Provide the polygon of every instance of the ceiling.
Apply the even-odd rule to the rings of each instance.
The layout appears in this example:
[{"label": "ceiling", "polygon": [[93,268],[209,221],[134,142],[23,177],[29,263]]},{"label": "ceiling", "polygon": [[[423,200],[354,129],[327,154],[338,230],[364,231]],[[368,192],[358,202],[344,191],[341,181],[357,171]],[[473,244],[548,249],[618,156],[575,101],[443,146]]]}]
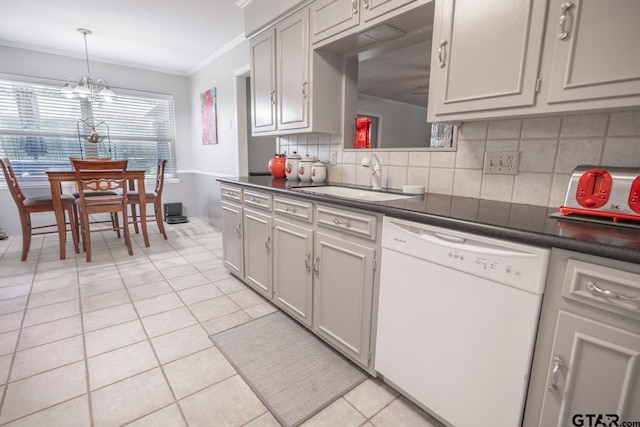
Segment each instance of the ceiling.
[{"label": "ceiling", "polygon": [[[15,47],[80,58],[85,58],[83,35],[76,30],[83,27],[93,32],[86,37],[90,61],[98,61],[187,76],[208,63],[224,48],[239,40],[244,40],[244,12],[238,0],[185,0],[180,2],[160,0],[0,0],[0,45]],[[359,88],[363,93],[426,107],[426,89],[428,81],[431,30],[413,29],[425,23],[424,13],[413,13],[402,21],[391,23],[409,32],[405,36],[378,46],[360,55],[360,69]]]},{"label": "ceiling", "polygon": [[244,37],[243,9],[236,5],[236,0],[186,0],[180,1],[146,0],[0,0],[0,45],[22,48],[76,57],[84,58],[84,40],[76,28],[86,28],[94,32],[87,36],[89,58],[93,61],[100,61],[181,75],[189,75],[207,63],[221,49],[230,43]]},{"label": "ceiling", "polygon": [[358,73],[358,91],[361,93],[426,108],[428,95],[431,42],[429,34],[429,39],[405,46],[364,57],[360,59]]}]

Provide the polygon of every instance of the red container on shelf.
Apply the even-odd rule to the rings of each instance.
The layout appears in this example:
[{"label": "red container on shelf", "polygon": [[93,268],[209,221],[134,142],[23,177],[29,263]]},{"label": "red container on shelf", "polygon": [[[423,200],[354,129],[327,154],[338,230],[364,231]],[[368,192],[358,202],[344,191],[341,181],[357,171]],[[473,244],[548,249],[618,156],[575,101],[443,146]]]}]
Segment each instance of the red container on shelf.
[{"label": "red container on shelf", "polygon": [[370,148],[370,133],[371,119],[367,117],[359,117],[355,119],[356,131],[356,135],[354,144],[354,148]]},{"label": "red container on shelf", "polygon": [[286,174],[285,171],[286,159],[285,155],[281,154],[275,154],[273,158],[269,160],[268,165],[269,170],[272,176],[276,178],[285,178]]}]

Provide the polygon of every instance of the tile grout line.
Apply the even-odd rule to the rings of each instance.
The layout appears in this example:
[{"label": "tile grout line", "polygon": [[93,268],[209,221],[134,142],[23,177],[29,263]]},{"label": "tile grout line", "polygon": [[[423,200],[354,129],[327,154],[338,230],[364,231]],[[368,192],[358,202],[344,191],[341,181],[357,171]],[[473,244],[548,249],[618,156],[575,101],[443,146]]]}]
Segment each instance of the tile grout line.
[{"label": "tile grout line", "polygon": [[[76,257],[76,267],[78,287],[78,293],[79,297],[78,300],[80,321],[82,336],[83,349],[86,384],[88,412],[90,425],[93,427],[95,424],[93,412],[93,405],[91,389],[91,382],[88,359],[85,327],[84,320],[84,313],[82,300],[83,294],[82,296],[83,290],[80,281],[80,273],[78,267],[78,257]],[[83,254],[82,249],[79,255]]]},{"label": "tile grout line", "polygon": [[[0,397],[0,415],[2,414],[11,381],[10,381],[13,370],[14,365],[17,354],[17,350],[20,342],[23,327],[26,316],[35,278],[35,273],[37,270],[37,266],[39,261],[36,261],[32,274],[31,285],[30,283],[29,293],[27,298],[22,316],[19,327],[17,328],[18,334],[14,347],[12,354],[8,372],[7,371],[7,376],[3,391]],[[40,252],[38,252],[38,260],[39,258]],[[13,420],[9,420],[9,422]]]},{"label": "tile grout line", "polygon": [[[158,354],[152,342],[146,327],[145,326],[131,295],[128,287],[126,286],[121,274],[121,268],[119,267],[117,262],[115,262],[117,269],[130,302],[137,317],[137,319],[140,323],[144,334],[145,334],[147,342],[153,353],[161,373],[174,401],[164,407],[167,407],[175,404],[184,422],[188,427],[188,423],[185,415],[180,405],[175,392],[168,378]],[[152,411],[137,418],[140,419],[150,415],[164,408],[157,408]],[[142,249],[145,256],[156,268],[156,270],[162,274],[154,262],[150,259],[148,254]],[[136,419],[125,422],[128,424],[135,421]],[[137,373],[128,378],[141,374]],[[175,289],[169,284],[176,294]],[[144,372],[147,372],[156,368],[153,368]]]}]

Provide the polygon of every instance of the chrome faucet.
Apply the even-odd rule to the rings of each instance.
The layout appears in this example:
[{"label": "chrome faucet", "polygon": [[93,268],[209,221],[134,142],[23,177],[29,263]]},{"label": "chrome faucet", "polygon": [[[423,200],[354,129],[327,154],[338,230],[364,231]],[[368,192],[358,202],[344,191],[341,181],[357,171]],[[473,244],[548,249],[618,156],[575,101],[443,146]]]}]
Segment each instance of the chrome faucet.
[{"label": "chrome faucet", "polygon": [[[363,158],[361,164],[364,167],[371,168],[371,172],[372,177],[373,181],[372,188],[374,190],[380,190],[382,187],[382,168],[381,163],[379,159],[375,153],[372,153],[372,158],[367,157]],[[373,158],[374,164],[372,168],[371,166],[371,162]]]}]

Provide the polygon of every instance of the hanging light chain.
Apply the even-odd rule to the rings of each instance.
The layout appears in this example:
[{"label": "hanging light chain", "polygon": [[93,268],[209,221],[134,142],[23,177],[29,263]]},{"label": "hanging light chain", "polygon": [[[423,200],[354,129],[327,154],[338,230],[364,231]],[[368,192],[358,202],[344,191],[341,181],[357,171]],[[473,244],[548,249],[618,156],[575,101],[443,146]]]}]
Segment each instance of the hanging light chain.
[{"label": "hanging light chain", "polygon": [[87,68],[87,78],[90,80],[92,76],[90,70],[89,56],[88,53],[87,35],[92,33],[90,30],[82,28],[78,29],[78,31],[84,34],[85,55]]}]

